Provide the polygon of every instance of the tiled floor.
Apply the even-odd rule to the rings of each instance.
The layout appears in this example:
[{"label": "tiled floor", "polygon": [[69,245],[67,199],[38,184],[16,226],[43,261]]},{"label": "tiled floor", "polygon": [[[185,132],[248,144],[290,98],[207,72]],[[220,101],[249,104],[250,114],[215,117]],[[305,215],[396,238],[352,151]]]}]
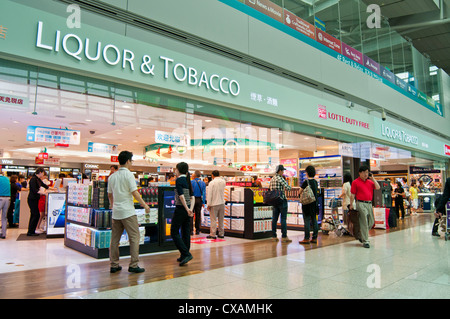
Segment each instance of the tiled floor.
[{"label": "tiled floor", "polygon": [[[371,249],[362,248],[360,243],[355,240],[311,250],[297,249],[277,257],[201,271],[193,271],[191,275],[185,275],[173,278],[108,290],[100,289],[96,293],[66,294],[63,298],[96,298],[115,299],[126,298],[225,299],[251,299],[346,298],[412,298],[416,299],[435,298],[448,298],[450,290],[450,242],[446,242],[443,237],[435,238],[430,235],[432,219],[431,214],[419,225],[399,231],[382,233],[371,238]],[[9,229],[7,240],[0,240],[0,273],[9,273],[68,265],[102,262],[63,246],[63,239],[29,241],[16,241],[17,236],[24,230]],[[192,250],[229,245],[241,245],[249,242],[238,238],[229,238],[224,242],[202,245],[192,244]],[[288,232],[293,242],[288,244],[298,248],[298,240],[303,238],[303,232]],[[420,218],[414,215],[407,218]],[[280,246],[287,244],[272,244]]]},{"label": "tiled floor", "polygon": [[[433,238],[430,234],[431,222],[427,224],[401,231],[389,233],[371,238],[371,249],[364,249],[355,241],[264,260],[217,269],[189,276],[86,295],[84,298],[199,298],[208,299],[221,298],[225,299],[234,298],[240,299],[259,298],[295,299],[302,298],[380,298],[384,299],[401,298],[427,299],[448,298],[450,291],[450,242],[445,242],[444,238]],[[295,241],[291,245],[299,245]]]}]

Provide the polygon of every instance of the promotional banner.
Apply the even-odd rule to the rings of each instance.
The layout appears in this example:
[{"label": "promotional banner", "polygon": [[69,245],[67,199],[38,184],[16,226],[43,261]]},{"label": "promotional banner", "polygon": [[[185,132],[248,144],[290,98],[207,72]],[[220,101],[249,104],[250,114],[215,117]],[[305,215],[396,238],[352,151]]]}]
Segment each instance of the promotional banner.
[{"label": "promotional banner", "polygon": [[33,126],[28,126],[27,131],[27,141],[32,142],[58,143],[74,145],[80,145],[80,131],[74,130],[62,129],[45,127]]},{"label": "promotional banner", "polygon": [[118,145],[111,144],[97,143],[89,142],[88,145],[88,152],[100,153],[111,154],[117,154],[118,152]]},{"label": "promotional banner", "polygon": [[50,193],[47,194],[48,198],[47,207],[47,235],[51,235],[64,234],[65,217],[66,193]]}]

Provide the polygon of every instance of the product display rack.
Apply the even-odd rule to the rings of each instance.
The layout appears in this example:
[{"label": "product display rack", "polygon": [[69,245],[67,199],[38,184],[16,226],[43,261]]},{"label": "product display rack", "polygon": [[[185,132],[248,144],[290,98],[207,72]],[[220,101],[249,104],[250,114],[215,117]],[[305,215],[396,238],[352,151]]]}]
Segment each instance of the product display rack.
[{"label": "product display rack", "polygon": [[[87,192],[87,197],[91,196],[87,202],[81,203],[71,201],[69,196],[72,189],[67,188],[67,198],[64,242],[65,246],[81,252],[97,259],[109,258],[109,246],[111,225],[112,211],[105,208],[110,206],[107,199],[106,182],[99,188],[103,189],[100,196],[100,200],[94,195],[96,188],[93,184]],[[152,217],[141,214],[144,210],[140,205],[135,203],[135,209],[141,213],[138,218],[141,234],[141,241],[139,247],[139,254],[163,251],[174,249],[174,245],[161,245],[161,237],[163,221],[162,217],[161,208],[156,201],[151,203],[146,203],[150,206],[152,213]],[[130,255],[130,246],[125,244],[118,247],[120,256],[126,256]],[[82,233],[82,236],[75,239],[68,229],[74,228]],[[93,236],[97,236],[94,240]],[[103,202],[101,198],[103,195]]]},{"label": "product display rack", "polygon": [[[224,225],[225,231],[225,236],[237,237],[241,238],[252,239],[266,238],[271,237],[271,228],[272,212],[271,207],[262,203],[261,196],[265,189],[253,188],[231,187],[230,192],[237,191],[243,192],[243,196],[238,198],[244,200],[234,201],[225,201],[226,209]],[[200,229],[203,233],[210,233],[210,224],[209,213],[205,207],[202,211],[202,221]],[[227,229],[227,218],[229,221],[229,226]],[[229,198],[233,198],[231,193]]]}]

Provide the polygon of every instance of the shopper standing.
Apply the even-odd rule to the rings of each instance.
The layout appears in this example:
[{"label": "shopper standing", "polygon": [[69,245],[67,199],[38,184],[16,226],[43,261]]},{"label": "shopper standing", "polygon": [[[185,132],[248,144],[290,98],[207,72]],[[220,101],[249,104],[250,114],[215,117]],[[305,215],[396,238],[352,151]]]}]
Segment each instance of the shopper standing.
[{"label": "shopper standing", "polygon": [[[347,225],[347,219],[348,209],[350,204],[351,192],[352,177],[350,173],[345,173],[343,177],[343,183],[341,195],[338,197],[342,198],[343,216],[343,220],[345,225]],[[355,202],[354,205],[355,207]]]},{"label": "shopper standing", "polygon": [[110,272],[114,273],[123,269],[119,264],[119,242],[124,230],[126,230],[129,239],[131,260],[130,261],[128,271],[134,273],[140,273],[146,270],[138,266],[139,260],[139,247],[140,237],[139,226],[134,205],[133,198],[137,200],[144,209],[147,214],[150,212],[150,208],[143,200],[138,191],[134,176],[130,171],[132,164],[132,160],[133,154],[128,151],[121,151],[118,157],[120,168],[115,172],[109,176],[107,188],[110,205],[112,209],[112,224],[110,248]]},{"label": "shopper standing", "polygon": [[194,217],[191,221],[191,235],[193,235],[194,227],[194,218],[195,220],[195,232],[197,236],[200,232],[201,216],[201,210],[205,203],[206,197],[206,184],[200,179],[201,175],[200,171],[196,170],[193,174],[191,184],[193,191],[195,199],[194,213]]},{"label": "shopper standing", "polygon": [[412,182],[411,185],[410,189],[411,209],[411,213],[413,214],[417,214],[416,212],[418,208],[418,190],[415,182]]},{"label": "shopper standing", "polygon": [[38,167],[29,182],[29,192],[27,201],[30,209],[30,217],[28,229],[27,236],[36,236],[40,235],[36,233],[36,228],[38,224],[40,218],[39,203],[40,195],[41,197],[40,191],[41,187],[47,189],[49,188],[46,184],[42,182],[42,178],[44,177],[45,171],[42,167]]},{"label": "shopper standing", "polygon": [[19,226],[18,225],[14,223],[14,212],[16,199],[19,191],[20,191],[20,187],[17,184],[17,175],[11,175],[10,179],[10,183],[11,193],[10,202],[7,215],[8,224],[10,228],[14,228]]},{"label": "shopper standing", "polygon": [[372,203],[374,189],[380,189],[380,186],[374,178],[372,173],[369,173],[369,169],[366,165],[362,165],[359,169],[359,177],[352,182],[350,204],[350,209],[354,209],[353,201],[356,199],[356,210],[359,211],[359,217],[361,236],[360,240],[365,248],[370,248],[369,237],[369,230],[373,227],[374,223],[373,208]]},{"label": "shopper standing", "polygon": [[215,170],[212,173],[212,180],[209,184],[208,188],[207,201],[208,209],[210,213],[210,235],[206,237],[209,239],[216,239],[217,222],[218,220],[218,234],[219,238],[224,238],[224,212],[225,208],[224,191],[226,186],[226,182],[223,178],[219,177],[219,171]]},{"label": "shopper standing", "polygon": [[446,205],[450,198],[450,178],[447,178],[445,184],[443,193],[436,205],[435,217],[435,221],[433,225],[432,234],[433,236],[440,237],[439,233],[438,232],[439,227],[440,219],[443,215],[446,215]]},{"label": "shopper standing", "polygon": [[181,162],[176,165],[175,174],[177,177],[175,187],[175,210],[172,218],[171,231],[171,236],[176,246],[180,253],[180,257],[177,259],[180,267],[186,264],[194,258],[190,252],[190,220],[194,215],[193,211],[195,203],[195,199],[193,195],[192,185],[190,182],[189,166],[186,162]]},{"label": "shopper standing", "polygon": [[405,216],[405,212],[404,203],[403,201],[406,196],[405,192],[402,186],[401,182],[396,182],[397,186],[393,193],[393,195],[395,202],[395,208],[397,212],[397,220],[400,216],[400,210],[401,212],[401,219],[403,220]]},{"label": "shopper standing", "polygon": [[[308,185],[312,190],[316,200],[310,204],[302,205],[302,209],[304,222],[304,239],[298,243],[302,244],[317,243],[318,231],[319,229],[317,221],[318,208],[318,204],[319,190],[317,181],[314,178],[316,174],[316,170],[312,165],[306,167],[305,171],[308,178],[303,183],[300,189],[299,194],[299,198]],[[310,229],[311,225],[313,228],[313,235],[310,241]]]},{"label": "shopper standing", "polygon": [[2,216],[1,215],[2,228],[2,232],[0,236],[0,238],[4,239],[6,238],[7,228],[7,215],[10,202],[11,192],[11,188],[9,179],[5,176],[1,175],[1,166],[0,169],[0,208]]},{"label": "shopper standing", "polygon": [[282,242],[293,242],[287,236],[287,221],[286,223],[287,215],[287,207],[288,209],[287,199],[285,193],[286,190],[290,190],[291,188],[283,177],[284,170],[286,170],[283,165],[278,165],[276,168],[276,173],[270,182],[269,187],[270,190],[280,190],[282,203],[276,206],[273,206],[272,231],[272,241],[278,241],[277,234],[277,223],[280,215],[281,228],[282,236]]}]

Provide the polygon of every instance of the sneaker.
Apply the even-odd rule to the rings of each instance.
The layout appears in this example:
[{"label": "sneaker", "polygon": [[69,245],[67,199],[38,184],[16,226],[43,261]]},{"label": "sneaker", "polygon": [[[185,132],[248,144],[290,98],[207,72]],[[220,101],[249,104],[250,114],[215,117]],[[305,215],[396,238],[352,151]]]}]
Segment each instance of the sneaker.
[{"label": "sneaker", "polygon": [[136,273],[141,273],[145,271],[145,269],[144,268],[140,268],[139,266],[135,267],[129,267],[128,270],[129,272]]},{"label": "sneaker", "polygon": [[309,244],[310,242],[310,240],[308,239],[302,239],[304,240],[298,242],[301,244]]},{"label": "sneaker", "polygon": [[218,238],[215,236],[208,235],[206,238],[209,239],[214,239],[214,240]]},{"label": "sneaker", "polygon": [[193,259],[193,257],[194,256],[190,255],[186,257],[179,263],[179,266],[183,266],[189,262],[189,261]]},{"label": "sneaker", "polygon": [[293,241],[287,237],[284,237],[280,240],[284,243],[288,243]]},{"label": "sneaker", "polygon": [[119,266],[117,267],[111,267],[110,269],[110,273],[115,273],[123,269],[121,268],[123,267]]},{"label": "sneaker", "polygon": [[223,239],[224,237],[225,236],[220,236],[219,234],[218,238]]},{"label": "sneaker", "polygon": [[364,243],[363,246],[365,248],[370,248],[370,244],[368,243]]}]

